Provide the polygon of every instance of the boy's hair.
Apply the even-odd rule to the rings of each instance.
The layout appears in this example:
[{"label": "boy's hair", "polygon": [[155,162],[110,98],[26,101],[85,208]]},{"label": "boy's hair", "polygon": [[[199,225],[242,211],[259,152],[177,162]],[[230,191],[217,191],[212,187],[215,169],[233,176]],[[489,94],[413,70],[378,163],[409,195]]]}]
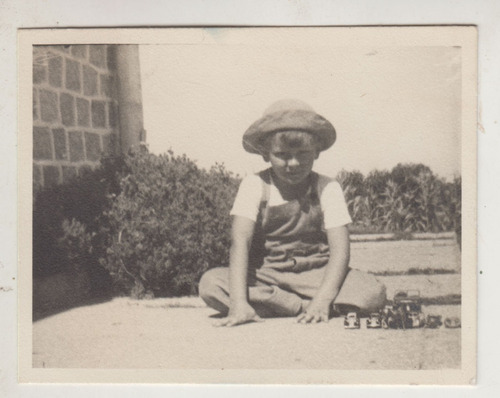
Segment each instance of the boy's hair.
[{"label": "boy's hair", "polygon": [[294,130],[288,131],[280,131],[269,135],[262,140],[260,144],[260,148],[261,154],[266,155],[268,154],[270,149],[273,142],[284,144],[291,147],[300,147],[302,146],[313,145],[319,152],[320,148],[320,143],[317,136],[308,132],[304,131]]}]

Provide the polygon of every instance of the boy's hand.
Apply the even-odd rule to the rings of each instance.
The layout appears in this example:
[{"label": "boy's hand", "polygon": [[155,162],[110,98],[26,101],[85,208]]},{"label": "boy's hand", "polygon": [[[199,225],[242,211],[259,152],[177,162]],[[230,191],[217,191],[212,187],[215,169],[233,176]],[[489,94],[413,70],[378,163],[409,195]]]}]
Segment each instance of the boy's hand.
[{"label": "boy's hand", "polygon": [[296,318],[296,322],[305,324],[308,323],[329,322],[329,316],[330,308],[332,300],[312,300],[307,309],[303,312]]},{"label": "boy's hand", "polygon": [[227,317],[222,319],[213,325],[219,327],[224,326],[229,327],[243,324],[251,322],[262,322],[263,320],[258,316],[253,308],[247,303],[242,303],[244,304],[239,304],[230,308],[229,312]]}]

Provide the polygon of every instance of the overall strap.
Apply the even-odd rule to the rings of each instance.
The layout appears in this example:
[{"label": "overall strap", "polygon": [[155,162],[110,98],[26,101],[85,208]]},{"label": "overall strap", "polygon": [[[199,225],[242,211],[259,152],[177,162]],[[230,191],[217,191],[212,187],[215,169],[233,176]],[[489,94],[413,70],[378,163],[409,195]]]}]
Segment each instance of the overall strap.
[{"label": "overall strap", "polygon": [[320,188],[319,185],[319,177],[318,173],[314,172],[311,172],[310,192],[311,194],[312,195],[319,199]]},{"label": "overall strap", "polygon": [[271,175],[270,173],[271,169],[267,169],[260,172],[259,171],[259,175],[261,179],[262,186],[261,205],[260,203],[261,208],[266,207],[269,200],[270,194]]},{"label": "overall strap", "polygon": [[[272,182],[271,177],[271,169],[269,168],[262,171],[258,173],[258,174],[261,179],[262,190],[261,201],[261,207],[266,207],[270,197],[270,186]],[[310,185],[309,192],[315,197],[319,199],[319,194],[320,190],[319,183],[319,174],[313,171],[310,176]]]}]

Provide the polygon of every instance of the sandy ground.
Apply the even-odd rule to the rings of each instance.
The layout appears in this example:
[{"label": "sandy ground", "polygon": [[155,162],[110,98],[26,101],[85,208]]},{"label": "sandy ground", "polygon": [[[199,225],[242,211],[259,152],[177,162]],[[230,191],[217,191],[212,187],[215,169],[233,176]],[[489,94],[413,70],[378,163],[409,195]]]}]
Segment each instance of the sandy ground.
[{"label": "sandy ground", "polygon": [[[344,330],[342,318],[333,318],[328,324],[306,325],[297,324],[290,318],[268,319],[263,322],[228,328],[213,327],[215,311],[208,309],[198,297],[138,301],[126,298],[117,298],[111,301],[73,309],[36,321],[33,326],[33,366],[51,368],[119,368],[268,369],[443,369],[460,367],[461,329],[370,330],[366,328],[363,318],[361,330]],[[412,267],[459,270],[459,251],[453,241],[400,242],[353,243],[353,267],[383,271],[404,271]],[[378,277],[386,284],[389,298],[398,290],[419,289],[423,298],[451,294],[460,294],[460,273],[439,275],[399,275]],[[424,307],[424,313],[446,316],[460,316],[461,305]]]},{"label": "sandy ground", "polygon": [[[95,368],[196,368],[215,369],[246,368],[259,369],[270,368],[347,369],[431,369],[456,368],[460,366],[460,329],[374,330],[366,328],[364,318],[360,330],[345,330],[341,318],[333,318],[328,324],[306,325],[296,324],[292,318],[267,319],[263,322],[228,328],[214,328],[214,311],[200,306],[192,299],[190,308],[170,307],[168,301],[156,300],[149,302],[121,298],[105,303],[75,309],[37,322],[35,326],[33,340],[34,346],[33,367],[68,368],[74,367]],[[460,306],[443,306],[423,309],[428,313],[459,316]]]},{"label": "sandy ground", "polygon": [[350,263],[351,267],[372,272],[380,272],[389,271],[402,272],[412,269],[439,269],[451,271],[460,271],[460,251],[454,239],[440,239],[421,241],[417,240],[409,241],[361,242],[353,242],[351,245],[351,258]]}]

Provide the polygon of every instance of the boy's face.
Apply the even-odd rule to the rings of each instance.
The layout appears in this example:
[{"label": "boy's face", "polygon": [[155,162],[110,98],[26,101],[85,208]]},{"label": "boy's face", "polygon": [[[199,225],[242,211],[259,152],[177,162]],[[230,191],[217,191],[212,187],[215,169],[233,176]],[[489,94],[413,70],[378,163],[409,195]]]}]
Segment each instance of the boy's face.
[{"label": "boy's face", "polygon": [[319,153],[314,143],[304,143],[300,145],[291,145],[285,142],[280,142],[276,140],[271,140],[269,155],[265,160],[269,160],[275,174],[281,182],[290,185],[297,185],[305,181],[311,172],[314,162],[318,158]]}]

